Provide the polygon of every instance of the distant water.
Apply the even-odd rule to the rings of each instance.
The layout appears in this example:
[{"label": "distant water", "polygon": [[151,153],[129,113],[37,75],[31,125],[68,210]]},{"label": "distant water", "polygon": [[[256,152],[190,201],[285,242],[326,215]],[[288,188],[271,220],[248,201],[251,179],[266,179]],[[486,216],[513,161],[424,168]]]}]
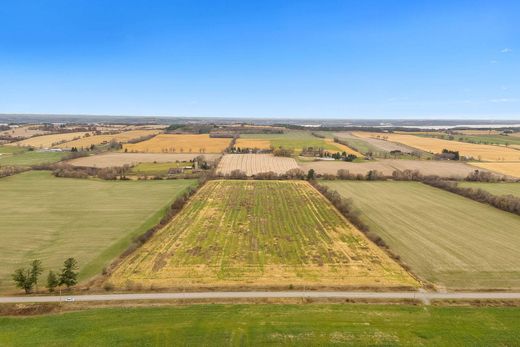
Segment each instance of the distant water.
[{"label": "distant water", "polygon": [[[520,124],[473,124],[469,125],[463,124],[457,125],[426,125],[408,126],[410,125],[402,126],[398,127],[407,128],[430,129],[439,129],[439,130],[443,129],[462,128],[460,127],[467,128],[507,128],[520,127]],[[393,125],[385,125],[381,126],[375,126],[380,128],[389,127],[396,127]]]}]

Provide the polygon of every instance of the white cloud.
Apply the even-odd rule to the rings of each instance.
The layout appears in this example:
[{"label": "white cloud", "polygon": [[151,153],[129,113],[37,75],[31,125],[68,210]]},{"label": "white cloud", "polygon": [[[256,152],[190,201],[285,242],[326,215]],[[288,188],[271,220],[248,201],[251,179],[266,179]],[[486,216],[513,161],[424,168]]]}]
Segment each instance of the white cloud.
[{"label": "white cloud", "polygon": [[512,49],[510,48],[505,48],[500,51],[502,53],[508,53],[512,52]]}]

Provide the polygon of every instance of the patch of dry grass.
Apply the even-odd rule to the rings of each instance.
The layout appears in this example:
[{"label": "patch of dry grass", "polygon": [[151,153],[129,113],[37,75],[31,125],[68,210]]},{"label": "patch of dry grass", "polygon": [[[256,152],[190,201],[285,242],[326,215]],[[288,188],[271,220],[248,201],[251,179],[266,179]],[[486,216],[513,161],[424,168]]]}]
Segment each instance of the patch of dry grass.
[{"label": "patch of dry grass", "polygon": [[159,130],[130,130],[132,131],[127,131],[116,134],[108,134],[94,135],[71,141],[61,144],[55,147],[62,148],[70,148],[74,147],[79,148],[87,148],[93,145],[98,145],[108,143],[114,141],[124,143],[129,141],[135,139],[156,134],[160,132]]},{"label": "patch of dry grass", "polygon": [[219,180],[208,182],[170,223],[139,249],[124,260],[108,280],[118,288],[157,288],[188,287],[194,288],[215,287],[285,287],[292,285],[352,287],[356,286],[387,287],[416,286],[416,281],[402,268],[385,253],[342,217],[332,205],[308,183],[303,181],[246,181]]},{"label": "patch of dry grass", "polygon": [[19,146],[29,146],[39,148],[49,148],[56,147],[62,143],[74,140],[83,138],[87,134],[91,134],[87,132],[73,132],[69,133],[56,134],[37,136],[20,141],[8,144],[8,145]]}]

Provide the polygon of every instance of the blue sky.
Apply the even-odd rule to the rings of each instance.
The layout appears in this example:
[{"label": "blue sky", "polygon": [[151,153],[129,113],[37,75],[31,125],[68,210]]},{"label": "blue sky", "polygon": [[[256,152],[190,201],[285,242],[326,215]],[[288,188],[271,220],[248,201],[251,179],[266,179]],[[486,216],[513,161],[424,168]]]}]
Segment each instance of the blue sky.
[{"label": "blue sky", "polygon": [[247,1],[118,1],[74,0],[52,1],[5,0],[0,7],[0,113],[44,113],[255,117],[370,118],[475,118],[520,119],[520,1],[347,1]]}]

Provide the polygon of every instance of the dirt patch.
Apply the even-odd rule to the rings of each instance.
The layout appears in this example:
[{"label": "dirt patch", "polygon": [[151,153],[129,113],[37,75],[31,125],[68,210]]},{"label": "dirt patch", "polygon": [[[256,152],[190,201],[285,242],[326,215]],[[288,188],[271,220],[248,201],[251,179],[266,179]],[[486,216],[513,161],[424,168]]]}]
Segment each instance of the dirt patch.
[{"label": "dirt patch", "polygon": [[405,160],[392,159],[382,159],[382,160],[357,163],[337,161],[332,162],[328,161],[320,161],[304,163],[299,166],[305,171],[313,169],[320,174],[336,174],[338,170],[345,169],[354,174],[360,174],[364,175],[371,170],[377,170],[388,176],[392,175],[393,171],[398,170],[402,171],[407,170],[418,170],[424,175],[437,175],[443,177],[464,177],[473,172],[476,168],[464,163],[444,161]]}]

